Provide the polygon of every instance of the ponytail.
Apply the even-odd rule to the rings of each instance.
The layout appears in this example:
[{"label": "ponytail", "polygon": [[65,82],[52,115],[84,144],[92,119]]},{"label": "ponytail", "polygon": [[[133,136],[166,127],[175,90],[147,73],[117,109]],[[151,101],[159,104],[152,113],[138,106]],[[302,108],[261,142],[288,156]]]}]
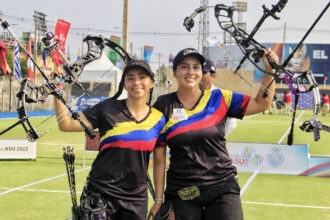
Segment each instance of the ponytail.
[{"label": "ponytail", "polygon": [[149,100],[147,104],[150,105],[152,100],[152,98],[153,88],[151,88],[149,92]]},{"label": "ponytail", "polygon": [[111,96],[111,100],[117,100],[118,98],[122,93],[124,86],[124,76],[122,76],[121,81],[120,81],[118,90],[116,94],[112,97]]}]

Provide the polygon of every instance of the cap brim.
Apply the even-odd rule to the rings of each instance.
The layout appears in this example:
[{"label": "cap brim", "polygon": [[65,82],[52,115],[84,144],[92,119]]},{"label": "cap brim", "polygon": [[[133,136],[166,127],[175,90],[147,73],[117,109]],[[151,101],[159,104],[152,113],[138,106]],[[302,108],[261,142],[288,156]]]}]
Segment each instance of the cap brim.
[{"label": "cap brim", "polygon": [[205,59],[201,54],[197,53],[191,53],[187,55],[182,57],[182,58],[177,61],[177,63],[173,68],[173,69],[177,69],[176,68],[185,58],[189,57],[193,57],[197,58],[200,62],[202,66],[203,66],[203,65],[205,61]]},{"label": "cap brim", "polygon": [[154,75],[151,71],[146,68],[142,66],[137,64],[138,65],[131,65],[125,69],[125,71],[123,73],[124,76],[129,70],[137,68],[143,69],[152,79],[154,79]]}]

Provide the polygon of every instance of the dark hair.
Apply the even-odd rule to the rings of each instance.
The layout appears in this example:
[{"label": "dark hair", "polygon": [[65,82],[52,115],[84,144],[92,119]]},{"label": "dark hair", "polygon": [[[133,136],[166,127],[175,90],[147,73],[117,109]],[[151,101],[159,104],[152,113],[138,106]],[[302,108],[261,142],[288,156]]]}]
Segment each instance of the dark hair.
[{"label": "dark hair", "polygon": [[[137,61],[139,64],[143,62],[135,60],[134,60],[130,61],[129,61],[125,67],[125,68],[122,75],[118,90],[113,97],[109,98],[112,100],[117,100],[120,95],[121,95],[124,88],[124,86],[125,76],[128,71],[135,68],[139,68],[143,70],[147,71],[147,73],[151,78],[154,82],[153,74],[152,72],[147,69],[146,69],[145,65],[143,66],[137,65]],[[153,88],[151,88],[149,92],[149,100],[147,104],[150,105],[152,98]],[[149,68],[150,70],[150,67]]]}]

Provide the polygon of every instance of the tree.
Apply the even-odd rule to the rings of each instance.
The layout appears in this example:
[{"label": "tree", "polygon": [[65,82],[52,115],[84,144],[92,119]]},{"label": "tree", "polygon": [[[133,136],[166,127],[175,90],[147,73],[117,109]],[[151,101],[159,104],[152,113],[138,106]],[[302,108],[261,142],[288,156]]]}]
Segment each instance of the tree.
[{"label": "tree", "polygon": [[168,67],[164,64],[162,64],[156,71],[156,72],[158,76],[160,86],[166,86],[167,77]]}]

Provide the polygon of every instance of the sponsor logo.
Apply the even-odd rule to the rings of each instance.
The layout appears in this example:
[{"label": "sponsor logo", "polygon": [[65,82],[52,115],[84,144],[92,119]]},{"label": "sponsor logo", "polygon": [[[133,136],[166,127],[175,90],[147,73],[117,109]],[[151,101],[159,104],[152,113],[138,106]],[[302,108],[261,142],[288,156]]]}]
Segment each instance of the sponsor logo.
[{"label": "sponsor logo", "polygon": [[231,155],[233,165],[248,166],[250,165],[255,166],[260,166],[262,163],[264,159],[263,158],[260,154],[257,154],[256,150],[251,146],[247,146],[249,147],[246,147],[241,155]]},{"label": "sponsor logo", "polygon": [[284,155],[281,151],[281,148],[279,147],[274,147],[271,149],[271,153],[266,155],[266,161],[269,166],[274,168],[279,167],[283,164],[285,160]]},{"label": "sponsor logo", "polygon": [[195,50],[193,49],[188,49],[184,51],[183,50],[183,54],[184,56],[191,53],[199,53]]}]

